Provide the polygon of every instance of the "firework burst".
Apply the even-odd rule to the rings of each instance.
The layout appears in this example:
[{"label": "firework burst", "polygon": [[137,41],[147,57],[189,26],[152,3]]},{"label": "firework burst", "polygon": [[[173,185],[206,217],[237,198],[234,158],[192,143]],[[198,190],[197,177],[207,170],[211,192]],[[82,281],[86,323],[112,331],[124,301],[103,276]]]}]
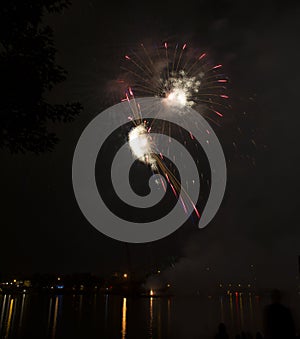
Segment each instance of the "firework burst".
[{"label": "firework burst", "polygon": [[226,107],[227,103],[223,101],[229,98],[225,93],[227,80],[225,76],[221,73],[222,64],[211,65],[206,53],[196,51],[190,48],[184,43],[180,48],[178,44],[173,47],[166,43],[159,47],[149,50],[142,44],[139,52],[133,51],[125,56],[125,64],[121,67],[125,72],[124,77],[134,92],[136,97],[154,96],[163,98],[165,103],[172,106],[198,108],[204,114],[208,111],[212,113],[217,117],[222,117],[222,107]]},{"label": "firework burst", "polygon": [[[128,135],[128,141],[133,157],[150,166],[153,172],[162,174],[169,184],[175,196],[180,197],[183,208],[186,213],[189,204],[199,218],[200,216],[194,202],[190,199],[187,191],[169,168],[165,164],[164,159],[151,137],[150,130],[160,117],[158,111],[157,118],[150,122],[143,120],[141,110],[134,97],[156,96],[161,98],[164,105],[179,109],[177,111],[180,115],[188,114],[188,108],[193,108],[217,124],[216,119],[223,117],[221,111],[222,107],[227,107],[225,101],[228,97],[225,93],[227,80],[221,72],[222,64],[211,65],[205,52],[200,53],[188,48],[187,44],[170,46],[166,42],[160,47],[153,49],[147,49],[142,43],[140,49],[125,55],[125,64],[121,68],[125,73],[120,81],[128,85],[123,100],[128,102],[132,112],[132,116],[128,117],[134,124]],[[165,123],[159,120],[161,133],[165,133]],[[181,191],[187,200],[185,202],[180,195]],[[167,126],[169,136],[171,128]],[[194,135],[189,133],[192,140]],[[166,191],[162,179],[161,183]]]}]

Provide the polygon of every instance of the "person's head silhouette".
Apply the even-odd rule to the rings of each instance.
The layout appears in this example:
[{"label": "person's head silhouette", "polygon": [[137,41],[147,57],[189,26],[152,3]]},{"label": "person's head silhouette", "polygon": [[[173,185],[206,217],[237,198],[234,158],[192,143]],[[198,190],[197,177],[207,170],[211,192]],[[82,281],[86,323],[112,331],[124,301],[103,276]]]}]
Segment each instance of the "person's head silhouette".
[{"label": "person's head silhouette", "polygon": [[263,318],[264,330],[264,338],[269,339],[295,339],[295,326],[294,322],[293,317],[289,308],[281,303],[282,297],[282,293],[278,289],[274,289],[270,294],[271,300],[271,304],[266,306],[264,310]]},{"label": "person's head silhouette", "polygon": [[226,332],[226,327],[224,323],[220,323],[218,327],[219,332],[221,333]]}]

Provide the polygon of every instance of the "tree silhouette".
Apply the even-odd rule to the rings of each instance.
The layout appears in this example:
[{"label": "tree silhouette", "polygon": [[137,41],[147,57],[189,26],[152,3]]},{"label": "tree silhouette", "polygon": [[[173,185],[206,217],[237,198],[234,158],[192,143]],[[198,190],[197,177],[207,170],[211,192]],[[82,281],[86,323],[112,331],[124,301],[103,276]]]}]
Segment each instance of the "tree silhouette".
[{"label": "tree silhouette", "polygon": [[6,0],[1,3],[0,19],[0,148],[7,148],[12,152],[20,152],[31,151],[37,153],[53,149],[58,140],[57,136],[49,131],[49,122],[67,122],[72,121],[82,108],[79,103],[51,104],[45,99],[45,94],[58,84],[65,80],[67,72],[63,68],[56,64],[55,56],[57,51],[54,45],[52,29],[43,23],[44,14],[62,11],[70,5],[69,0]]}]

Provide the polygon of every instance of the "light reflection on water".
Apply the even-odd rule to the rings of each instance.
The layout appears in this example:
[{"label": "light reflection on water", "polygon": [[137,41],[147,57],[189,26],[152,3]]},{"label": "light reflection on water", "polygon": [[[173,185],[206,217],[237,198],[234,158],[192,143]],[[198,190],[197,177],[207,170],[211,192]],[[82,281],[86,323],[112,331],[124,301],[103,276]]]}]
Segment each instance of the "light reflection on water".
[{"label": "light reflection on water", "polygon": [[10,295],[4,295],[3,300],[1,299],[2,304],[1,311],[1,316],[0,320],[1,320],[0,324],[1,328],[1,338],[8,338],[10,334],[11,327],[14,321],[15,315],[15,299]]},{"label": "light reflection on water", "polygon": [[150,309],[149,321],[150,319],[149,324],[149,339],[152,339],[153,337],[153,331],[152,333],[153,327],[153,297],[150,297],[150,304],[149,311]]},{"label": "light reflection on water", "polygon": [[22,329],[23,319],[24,313],[24,309],[26,294],[23,294],[22,297],[21,304],[20,317],[19,322],[19,326],[18,330],[20,331]]},{"label": "light reflection on water", "polygon": [[9,305],[8,318],[6,327],[6,331],[5,338],[8,338],[9,332],[10,332],[12,316],[14,308],[14,300],[13,297],[10,301]]},{"label": "light reflection on water", "polygon": [[123,299],[122,312],[122,339],[125,339],[126,337],[126,324],[127,308],[126,306],[127,298],[124,297]]},{"label": "light reflection on water", "polygon": [[226,325],[232,338],[242,330],[249,330],[253,333],[261,329],[261,320],[262,308],[265,302],[252,295],[236,293],[231,295],[215,296],[210,299],[198,297],[185,297],[161,298],[157,297],[135,298],[96,294],[86,295],[32,295],[28,294],[6,295],[0,295],[0,338],[19,338],[36,337],[41,339],[46,338],[102,338],[133,339],[147,338],[152,339],[211,338],[215,334],[218,324],[223,321]]}]

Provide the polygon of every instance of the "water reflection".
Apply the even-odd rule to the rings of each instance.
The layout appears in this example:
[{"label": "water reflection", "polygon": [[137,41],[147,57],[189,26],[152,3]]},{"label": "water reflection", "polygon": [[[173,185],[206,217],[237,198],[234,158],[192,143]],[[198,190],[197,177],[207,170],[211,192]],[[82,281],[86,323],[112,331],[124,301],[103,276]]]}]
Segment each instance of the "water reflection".
[{"label": "water reflection", "polygon": [[233,306],[232,293],[230,293],[229,308],[230,306],[230,322],[233,323]]},{"label": "water reflection", "polygon": [[250,292],[249,297],[249,305],[250,313],[251,323],[251,327],[253,327],[254,323],[253,309],[252,302],[252,297]]},{"label": "water reflection", "polygon": [[79,321],[81,321],[82,315],[82,309],[83,299],[83,295],[81,295],[83,294],[79,295],[79,315],[78,313],[79,317]]},{"label": "water reflection", "polygon": [[157,327],[158,335],[158,339],[161,339],[161,326],[162,328],[161,323],[161,299],[158,299],[157,302]]},{"label": "water reflection", "polygon": [[239,304],[240,308],[240,319],[241,329],[245,328],[244,327],[244,318],[243,303],[243,298],[241,293],[240,295],[240,300]]},{"label": "water reflection", "polygon": [[50,298],[49,302],[48,317],[48,331],[50,328],[51,321],[52,309],[52,298]]},{"label": "water reflection", "polygon": [[24,309],[26,294],[24,294],[22,295],[21,308],[20,315],[19,326],[19,330],[22,326],[24,314]]},{"label": "water reflection", "polygon": [[150,297],[150,301],[149,314],[149,339],[152,339],[153,337],[153,297]]},{"label": "water reflection", "polygon": [[14,317],[14,304],[15,300],[10,296],[12,295],[4,295],[2,302],[1,312],[0,333],[1,338],[8,338],[11,329],[12,321]]},{"label": "water reflection", "polygon": [[56,296],[55,299],[54,313],[53,320],[52,334],[52,338],[55,338],[56,328],[57,322],[58,306],[58,296]]},{"label": "water reflection", "polygon": [[1,300],[2,302],[1,312],[0,323],[0,330],[2,330],[2,326],[3,324],[5,311],[6,303],[7,295],[4,295],[3,300]]},{"label": "water reflection", "polygon": [[220,297],[220,303],[221,317],[221,322],[224,323],[224,308],[223,297]]},{"label": "water reflection", "polygon": [[0,338],[25,338],[27,333],[33,333],[35,338],[65,338],[69,337],[73,339],[85,338],[101,338],[162,339],[166,338],[179,339],[185,338],[184,336],[208,338],[213,336],[220,321],[225,323],[232,338],[243,330],[251,330],[255,332],[261,328],[262,301],[253,294],[228,293],[228,295],[220,296],[214,296],[208,300],[199,296],[191,298],[182,297],[162,298],[155,296],[144,298],[132,298],[109,295],[74,295],[33,295],[29,294],[7,295],[0,295]]},{"label": "water reflection", "polygon": [[58,319],[60,316],[62,296],[61,295],[57,295],[57,296],[49,298],[48,316],[47,327],[51,338],[55,338],[56,336]]},{"label": "water reflection", "polygon": [[171,298],[168,298],[167,303],[167,325],[168,323],[167,332],[169,338],[171,334]]},{"label": "water reflection", "polygon": [[105,320],[104,318],[105,326],[105,333],[107,332],[108,326],[108,305],[109,297],[107,293],[105,296],[105,311],[104,316]]},{"label": "water reflection", "polygon": [[10,332],[12,316],[13,313],[14,301],[13,297],[10,301],[9,306],[8,318],[6,328],[6,333],[4,338],[8,338],[9,332]]},{"label": "water reflection", "polygon": [[125,339],[126,337],[126,324],[127,308],[126,304],[127,302],[127,298],[123,298],[122,313],[122,329],[121,334],[122,332],[122,337],[120,338]]}]

